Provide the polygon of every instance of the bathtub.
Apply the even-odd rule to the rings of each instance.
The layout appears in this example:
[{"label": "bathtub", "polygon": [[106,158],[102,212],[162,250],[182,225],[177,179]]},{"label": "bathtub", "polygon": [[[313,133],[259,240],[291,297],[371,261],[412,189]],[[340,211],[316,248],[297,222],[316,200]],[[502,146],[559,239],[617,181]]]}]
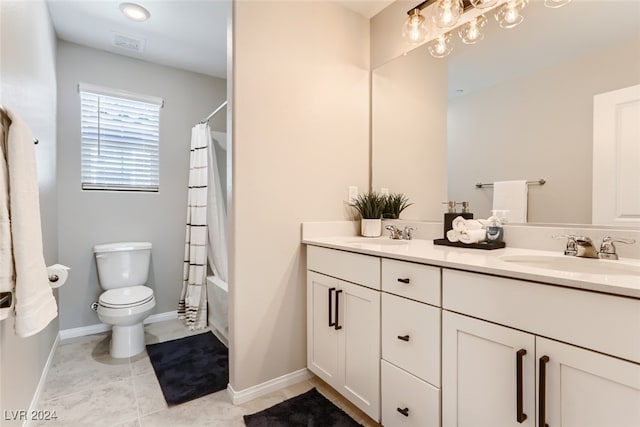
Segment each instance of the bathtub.
[{"label": "bathtub", "polygon": [[208,322],[211,327],[228,341],[228,284],[217,277],[218,276],[207,276],[208,317]]}]

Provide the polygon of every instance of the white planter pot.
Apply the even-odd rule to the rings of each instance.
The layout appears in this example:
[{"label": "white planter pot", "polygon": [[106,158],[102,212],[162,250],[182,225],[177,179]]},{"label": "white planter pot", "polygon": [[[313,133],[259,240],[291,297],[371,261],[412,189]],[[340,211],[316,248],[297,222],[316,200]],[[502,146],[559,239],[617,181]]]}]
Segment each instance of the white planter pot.
[{"label": "white planter pot", "polygon": [[361,219],[361,235],[365,237],[377,237],[381,236],[382,232],[382,219]]}]

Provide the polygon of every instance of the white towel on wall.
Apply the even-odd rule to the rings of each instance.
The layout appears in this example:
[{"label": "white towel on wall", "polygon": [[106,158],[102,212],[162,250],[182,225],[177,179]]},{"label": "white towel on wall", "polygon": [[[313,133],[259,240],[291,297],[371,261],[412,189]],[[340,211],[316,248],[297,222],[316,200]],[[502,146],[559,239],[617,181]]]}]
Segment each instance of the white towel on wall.
[{"label": "white towel on wall", "polygon": [[[22,120],[6,108],[5,110],[11,122],[7,133],[3,122],[3,132],[7,135],[0,140],[0,216],[0,289],[5,291],[7,287],[14,287],[15,311],[15,331],[18,336],[27,337],[36,334],[47,326],[57,315],[57,305],[49,281],[43,254],[36,158],[32,134]],[[7,309],[0,309],[0,320],[8,316]]]},{"label": "white towel on wall", "polygon": [[498,181],[493,184],[493,210],[509,210],[508,219],[509,223],[527,223],[527,208],[528,188],[526,180],[515,180],[511,181]]}]

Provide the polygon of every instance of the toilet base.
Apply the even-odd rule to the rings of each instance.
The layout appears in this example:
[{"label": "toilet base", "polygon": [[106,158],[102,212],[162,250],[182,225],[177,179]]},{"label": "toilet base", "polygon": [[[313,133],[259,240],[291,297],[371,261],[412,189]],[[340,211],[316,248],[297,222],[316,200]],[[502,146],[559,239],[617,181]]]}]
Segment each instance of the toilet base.
[{"label": "toilet base", "polygon": [[112,335],[110,345],[110,355],[114,358],[123,358],[135,356],[145,350],[144,335],[144,327],[142,322],[128,326],[120,326],[114,325],[112,328]]}]

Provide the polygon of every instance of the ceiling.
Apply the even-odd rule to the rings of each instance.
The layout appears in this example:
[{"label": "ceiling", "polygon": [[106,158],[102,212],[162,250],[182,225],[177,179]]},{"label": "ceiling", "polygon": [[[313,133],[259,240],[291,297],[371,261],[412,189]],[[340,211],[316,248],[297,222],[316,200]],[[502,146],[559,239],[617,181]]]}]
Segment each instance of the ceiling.
[{"label": "ceiling", "polygon": [[[126,18],[119,10],[119,0],[47,0],[55,31],[60,39],[135,58],[226,79],[227,65],[227,22],[230,15],[231,0],[139,0],[138,2],[150,11],[150,19],[141,23]],[[533,0],[524,12],[526,17],[524,24],[510,30],[501,30],[490,15],[485,41],[472,46],[465,46],[458,42],[448,59],[450,68],[457,70],[450,75],[450,96],[495,83],[502,78],[501,73],[513,72],[515,63],[523,71],[548,66],[557,58],[597,48],[613,39],[621,39],[634,30],[638,35],[638,18],[640,14],[640,2],[636,0],[575,0],[568,6],[558,9],[548,9],[542,6],[541,0]],[[367,18],[374,16],[395,0],[331,0]],[[141,53],[113,45],[113,41],[116,34],[138,40],[144,48]],[[573,37],[580,30],[581,37]]]},{"label": "ceiling", "polygon": [[[48,0],[49,10],[57,36],[64,40],[118,54],[221,78],[226,78],[227,62],[226,46],[227,34],[227,20],[230,10],[231,0],[194,1],[184,0],[141,0],[136,2],[149,10],[151,17],[146,22],[136,22],[124,16],[119,9],[119,1],[107,0]],[[145,48],[141,53],[112,45],[115,33],[130,38],[142,40]]]},{"label": "ceiling", "polygon": [[[120,1],[108,0],[47,0],[49,10],[57,36],[63,40],[118,54],[221,78],[226,78],[227,66],[227,21],[230,14],[231,0],[129,0],[137,3],[149,10],[151,16],[146,22],[136,22],[124,16],[119,9]],[[335,0],[335,2],[367,18],[372,17],[395,0]],[[141,52],[113,45],[116,34],[134,40],[136,44],[144,46]]]}]

